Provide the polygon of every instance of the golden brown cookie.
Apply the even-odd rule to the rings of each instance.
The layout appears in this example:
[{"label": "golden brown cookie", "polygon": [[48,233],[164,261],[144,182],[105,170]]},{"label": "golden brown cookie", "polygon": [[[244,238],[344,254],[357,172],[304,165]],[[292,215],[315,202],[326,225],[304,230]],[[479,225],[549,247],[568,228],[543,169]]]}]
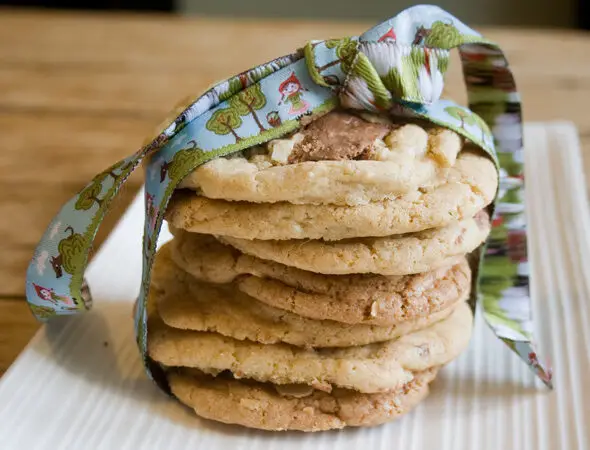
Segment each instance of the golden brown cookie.
[{"label": "golden brown cookie", "polygon": [[472,313],[467,303],[458,306],[449,317],[426,328],[403,336],[398,339],[374,344],[345,348],[307,349],[281,343],[266,345],[249,341],[241,341],[213,333],[181,330],[169,327],[157,320],[150,320],[148,330],[148,354],[155,361],[167,366],[195,368],[207,373],[216,374],[229,369],[236,378],[246,378],[276,384],[302,384],[329,391],[335,386],[367,393],[384,392],[399,388],[413,379],[415,373],[448,363],[459,355],[467,346],[470,338],[472,325]]},{"label": "golden brown cookie", "polygon": [[263,303],[238,290],[236,286],[231,284],[222,285],[199,282],[174,264],[170,258],[170,246],[165,246],[159,252],[153,269],[152,284],[149,295],[155,299],[159,315],[165,323],[171,327],[190,330],[215,332],[241,340],[245,339],[266,344],[283,342],[297,346],[310,347],[346,347],[390,340],[426,327],[449,316],[453,310],[453,305],[429,315],[420,317],[415,320],[388,326],[383,326],[360,324],[347,324],[330,320],[320,320],[310,319]]},{"label": "golden brown cookie", "polygon": [[220,283],[233,282],[240,290],[266,304],[289,311],[304,317],[321,320],[328,319],[351,324],[360,323],[385,326],[393,325],[427,316],[449,307],[469,295],[471,280],[470,268],[464,258],[455,265],[420,274],[401,276],[387,276],[370,274],[326,275],[311,272],[243,254],[232,247],[221,243],[211,236],[175,230],[175,239],[168,244],[172,258],[177,265],[201,281]]},{"label": "golden brown cookie", "polygon": [[329,274],[372,273],[387,275],[402,275],[425,272],[458,263],[465,254],[471,252],[484,242],[490,231],[489,215],[482,211],[473,218],[461,220],[443,227],[405,235],[394,235],[386,237],[349,239],[340,241],[300,240],[277,241],[273,240],[248,240],[224,236],[219,239],[243,252],[259,258],[270,260],[283,264],[318,273]]},{"label": "golden brown cookie", "polygon": [[453,166],[463,144],[461,138],[452,131],[441,127],[412,124],[401,125],[372,123],[347,112],[334,111],[313,122],[290,137],[271,141],[265,147],[256,147],[238,155],[227,158],[218,158],[203,165],[187,176],[179,186],[195,190],[209,198],[242,201],[270,203],[284,201],[296,204],[322,204],[355,205],[395,198],[400,195],[446,183],[449,168]]},{"label": "golden brown cookie", "polygon": [[429,383],[435,378],[438,369],[434,368],[414,374],[411,381],[397,389],[381,393],[365,394],[351,390],[335,388],[329,393],[310,388],[284,389],[279,390],[272,384],[216,377],[204,374],[171,371],[167,376],[173,394],[183,403],[192,408],[198,416],[225,423],[266,430],[296,430],[309,432],[343,428],[347,426],[375,426],[395,419],[409,411],[427,396]]}]

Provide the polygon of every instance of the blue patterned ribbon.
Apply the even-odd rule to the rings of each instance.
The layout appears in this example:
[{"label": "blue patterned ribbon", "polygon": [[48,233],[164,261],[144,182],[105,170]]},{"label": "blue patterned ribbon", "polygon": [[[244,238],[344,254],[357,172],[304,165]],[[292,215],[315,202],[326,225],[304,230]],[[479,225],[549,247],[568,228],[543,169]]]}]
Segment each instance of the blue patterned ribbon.
[{"label": "blue patterned ribbon", "polygon": [[[135,313],[136,336],[147,372],[163,389],[168,389],[160,367],[147,356],[147,298],[157,239],[168,202],[174,190],[186,175],[203,163],[285,135],[298,129],[303,116],[327,112],[339,106],[422,118],[451,129],[478,145],[496,162],[500,161],[502,180],[492,234],[474,294],[483,298],[484,314],[493,331],[516,352],[550,386],[551,374],[538,360],[531,344],[529,287],[526,259],[526,231],[522,201],[522,129],[519,98],[506,59],[499,48],[443,10],[432,6],[416,6],[375,27],[359,37],[310,42],[302,51],[271,61],[218,84],[188,106],[145,147],[99,174],[60,210],[49,226],[37,248],[27,272],[26,294],[32,311],[38,319],[45,320],[56,315],[75,314],[91,307],[91,300],[83,276],[96,232],[112,200],[131,172],[147,157],[142,282]],[[440,98],[450,48],[459,47],[468,92],[469,109]],[[502,265],[511,269],[507,272],[500,270]],[[519,306],[517,315],[513,307],[517,302]]]}]

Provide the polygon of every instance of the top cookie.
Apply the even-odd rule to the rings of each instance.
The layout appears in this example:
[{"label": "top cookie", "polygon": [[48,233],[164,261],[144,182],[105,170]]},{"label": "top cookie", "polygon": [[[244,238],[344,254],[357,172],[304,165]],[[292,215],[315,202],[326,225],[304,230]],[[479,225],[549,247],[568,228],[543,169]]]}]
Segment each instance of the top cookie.
[{"label": "top cookie", "polygon": [[198,168],[183,180],[180,186],[198,191],[205,197],[225,200],[273,203],[283,201],[298,204],[321,204],[356,205],[389,199],[423,188],[433,187],[445,182],[449,168],[453,166],[462,147],[462,139],[452,131],[438,126],[388,123],[380,118],[378,124],[345,111],[334,111],[316,120],[289,138],[270,141],[265,147],[259,146],[232,157],[215,159]]}]

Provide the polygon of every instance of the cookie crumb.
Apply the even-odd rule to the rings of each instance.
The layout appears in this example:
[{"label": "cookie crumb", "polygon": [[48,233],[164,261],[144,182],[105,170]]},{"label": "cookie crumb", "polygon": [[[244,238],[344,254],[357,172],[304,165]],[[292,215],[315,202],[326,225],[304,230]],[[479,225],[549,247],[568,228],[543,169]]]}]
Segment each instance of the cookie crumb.
[{"label": "cookie crumb", "polygon": [[329,393],[332,391],[332,387],[329,383],[325,382],[322,382],[318,380],[316,380],[311,383],[311,386],[315,389],[325,392]]},{"label": "cookie crumb", "polygon": [[270,156],[272,160],[278,163],[283,164],[287,164],[292,151],[295,145],[299,143],[303,140],[303,134],[297,133],[290,138],[286,139],[276,139],[269,142],[268,145],[270,152]]},{"label": "cookie crumb", "polygon": [[379,306],[377,301],[374,301],[371,306],[370,313],[370,317],[376,317],[378,312]]},{"label": "cookie crumb", "polygon": [[426,155],[428,147],[428,133],[421,127],[414,124],[407,124],[390,132],[383,140],[391,152],[403,152],[415,158],[421,158]]},{"label": "cookie crumb", "polygon": [[440,167],[447,168],[452,167],[455,163],[458,155],[462,147],[462,141],[459,135],[451,130],[440,128],[430,132],[428,143],[428,151],[429,155]]}]

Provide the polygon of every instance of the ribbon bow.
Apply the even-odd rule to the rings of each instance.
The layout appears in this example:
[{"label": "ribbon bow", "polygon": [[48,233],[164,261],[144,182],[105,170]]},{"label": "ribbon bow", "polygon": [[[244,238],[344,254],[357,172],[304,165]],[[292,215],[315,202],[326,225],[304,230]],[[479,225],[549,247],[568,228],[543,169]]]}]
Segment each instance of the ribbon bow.
[{"label": "ribbon bow", "polygon": [[[478,145],[498,164],[494,141],[506,174],[502,188],[514,198],[514,189],[522,189],[522,165],[518,163],[522,148],[520,101],[506,59],[499,48],[440,8],[432,6],[416,6],[379,25],[358,37],[310,42],[302,51],[276,59],[233,77],[215,86],[198,99],[174,114],[174,119],[144,147],[100,173],[60,210],[49,226],[38,246],[27,272],[26,299],[37,319],[46,320],[56,315],[77,314],[91,307],[91,298],[83,277],[95,234],[114,197],[131,172],[147,157],[142,282],[135,313],[136,337],[148,375],[167,391],[161,368],[147,357],[147,297],[158,235],[169,199],[184,177],[205,162],[285,135],[298,129],[302,116],[327,112],[339,106],[418,117],[451,129]],[[546,384],[550,385],[551,373],[539,361],[533,349],[529,332],[530,304],[526,258],[526,230],[521,227],[516,234],[505,224],[514,219],[513,208],[498,208],[494,220],[492,238],[481,268],[479,291],[486,319],[498,337],[508,344]],[[450,48],[459,47],[469,99],[469,109],[440,98]],[[518,292],[507,295],[500,287],[510,290],[518,282]],[[519,303],[520,316],[512,314],[515,300]],[[508,114],[510,121],[495,119]],[[496,270],[498,264],[509,271]],[[518,214],[525,214],[519,204]],[[479,290],[474,289],[473,302]]]}]

